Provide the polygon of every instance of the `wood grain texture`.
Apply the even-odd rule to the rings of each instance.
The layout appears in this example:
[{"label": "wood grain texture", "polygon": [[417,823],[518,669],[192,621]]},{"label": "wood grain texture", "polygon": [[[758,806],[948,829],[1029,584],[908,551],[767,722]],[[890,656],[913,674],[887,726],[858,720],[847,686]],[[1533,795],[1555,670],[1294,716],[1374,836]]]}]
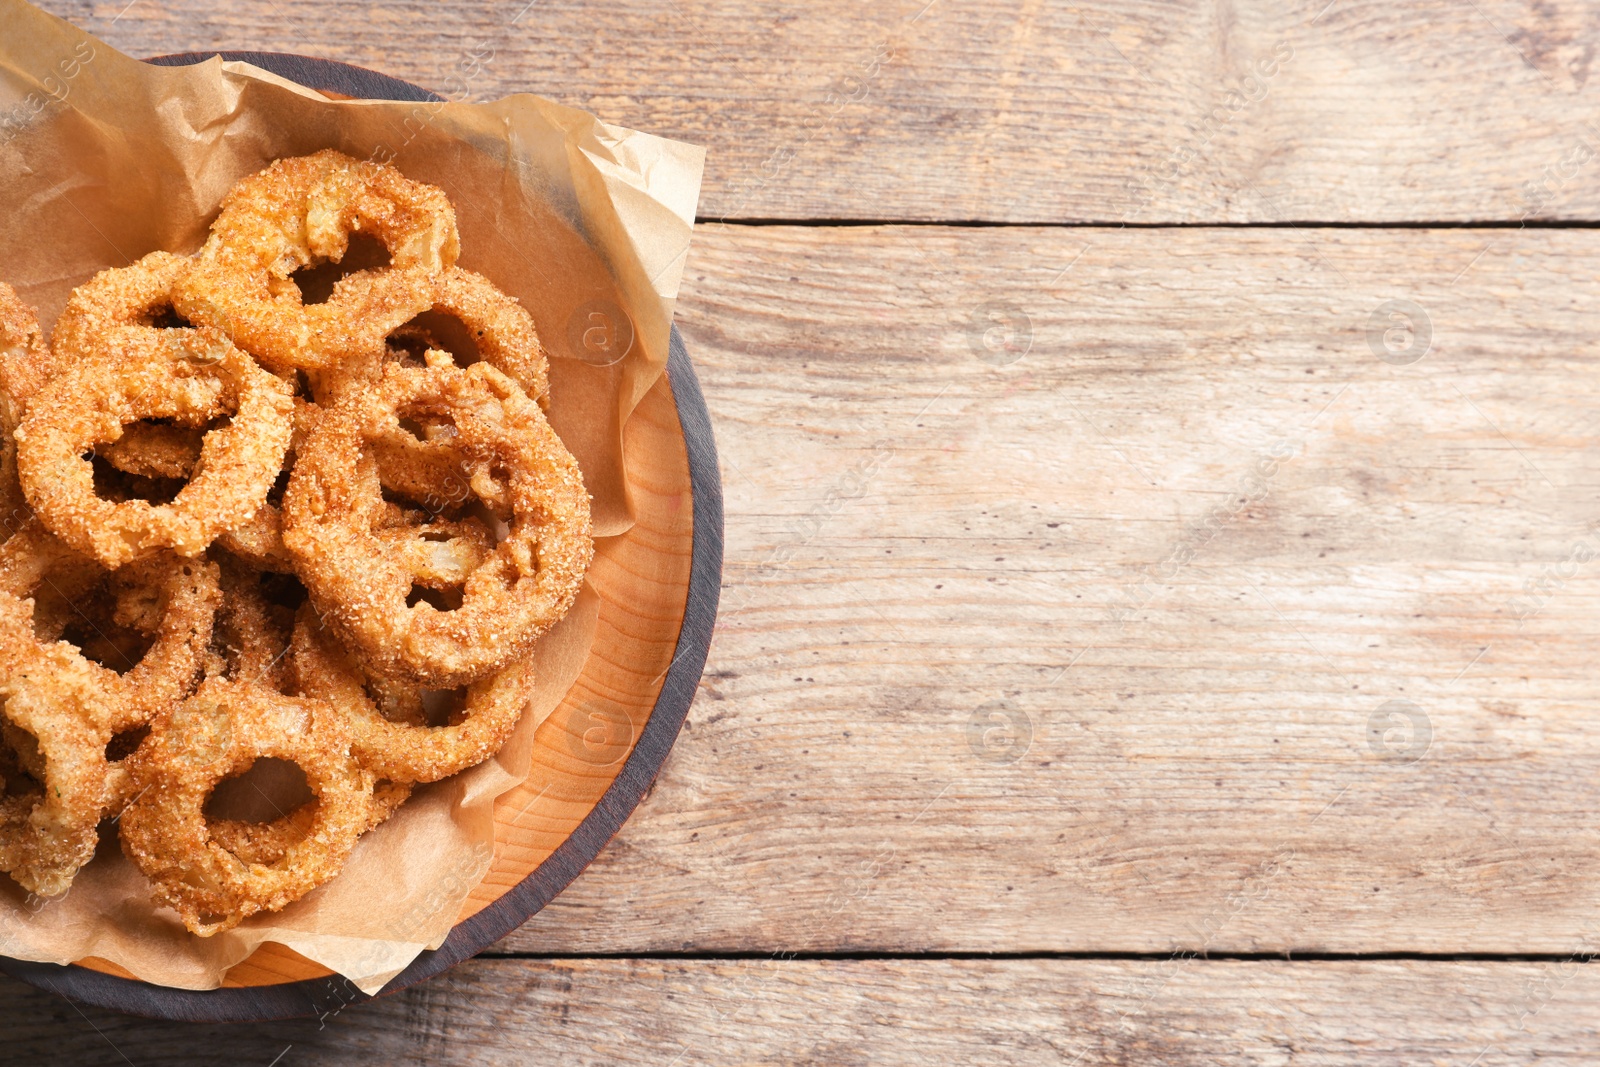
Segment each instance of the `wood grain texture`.
[{"label": "wood grain texture", "polygon": [[1081,1065],[1371,1065],[1589,1063],[1598,1039],[1592,1007],[1600,993],[1600,972],[1571,960],[1539,963],[1342,962],[1336,963],[1178,961],[841,961],[479,960],[394,997],[299,1022],[240,1026],[176,1026],[75,1009],[61,999],[7,982],[0,985],[0,1012],[16,1062],[45,1067],[105,1063],[198,1067],[219,1062],[299,1067],[360,1062],[435,1067],[519,1067],[527,1063],[691,1065]]},{"label": "wood grain texture", "polygon": [[42,0],[45,6],[133,55],[228,48],[294,52],[363,64],[462,100],[530,90],[594,112],[609,121],[706,145],[710,152],[701,211],[704,217],[1143,222],[1323,220],[1362,222],[1600,217],[1600,127],[1590,123],[1598,89],[1590,89],[1600,26],[1591,6],[1572,0],[1527,5],[1519,0],[1434,0],[1398,6],[1373,0],[1207,3],[918,0],[797,4],[738,0],[639,0],[603,5],[486,0],[438,5],[421,0],[276,0],[267,4],[201,0]]},{"label": "wood grain texture", "polygon": [[[1598,922],[1600,733],[1592,666],[1600,629],[1600,461],[1596,460],[1600,246],[1584,231],[1092,230],[707,226],[696,240],[679,315],[718,429],[729,515],[723,610],[699,700],[654,794],[585,877],[503,945],[526,951],[1307,951],[1566,952]],[[1410,366],[1380,360],[1396,324],[1374,311],[1393,299],[1416,302],[1431,324],[1431,351]],[[983,361],[1001,337],[973,310],[998,301],[1023,318],[1032,347],[1009,366]]]}]

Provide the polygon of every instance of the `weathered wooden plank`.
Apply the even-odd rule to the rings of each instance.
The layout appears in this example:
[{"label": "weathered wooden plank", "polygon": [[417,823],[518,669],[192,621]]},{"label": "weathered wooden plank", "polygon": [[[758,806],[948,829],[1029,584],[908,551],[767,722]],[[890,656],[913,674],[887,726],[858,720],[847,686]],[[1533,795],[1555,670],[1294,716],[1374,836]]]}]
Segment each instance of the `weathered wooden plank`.
[{"label": "weathered wooden plank", "polygon": [[298,52],[364,64],[463,99],[531,90],[596,112],[608,120],[709,146],[703,214],[710,218],[984,219],[1040,222],[1367,221],[1600,218],[1600,128],[1591,124],[1596,90],[1588,87],[1600,29],[1580,0],[1380,3],[1375,0],[1198,2],[978,3],[967,0],[838,0],[800,5],[749,0],[638,0],[606,5],[487,0],[438,5],[420,0],[276,0],[270,4],[184,0],[43,0],[46,6],[134,55],[226,48]]},{"label": "weathered wooden plank", "polygon": [[[1566,951],[1599,914],[1600,729],[1594,673],[1600,618],[1599,376],[1591,338],[1600,334],[1600,245],[1582,231],[1153,230],[707,227],[697,240],[679,312],[718,430],[729,510],[724,607],[701,696],[655,793],[580,882],[506,943],[530,951],[747,950]],[[1009,305],[1031,346],[1009,366],[988,363],[980,307]],[[1378,358],[1406,340],[1386,309],[1390,300],[1414,301],[1430,321],[1427,356],[1407,366]]]},{"label": "weathered wooden plank", "polygon": [[0,1013],[15,1062],[46,1067],[92,1063],[197,1067],[221,1062],[289,1067],[358,1063],[490,1067],[540,1063],[624,1065],[735,1064],[1033,1065],[1120,1064],[1358,1065],[1592,1063],[1600,974],[1575,960],[1541,963],[1393,962],[1211,962],[1177,959],[1154,961],[839,961],[481,960],[393,998],[309,1020],[247,1026],[174,1026],[84,1010],[7,980],[0,982]]}]

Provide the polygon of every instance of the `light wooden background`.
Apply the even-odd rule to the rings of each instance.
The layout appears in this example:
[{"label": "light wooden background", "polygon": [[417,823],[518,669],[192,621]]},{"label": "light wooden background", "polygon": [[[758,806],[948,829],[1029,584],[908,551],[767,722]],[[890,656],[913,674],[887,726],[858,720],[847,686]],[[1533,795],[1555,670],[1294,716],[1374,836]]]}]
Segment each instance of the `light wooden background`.
[{"label": "light wooden background", "polygon": [[639,0],[625,3],[282,0],[49,0],[46,6],[134,55],[220,47],[291,51],[360,63],[465,99],[529,90],[710,149],[702,215],[678,313],[718,431],[729,510],[724,610],[699,700],[654,792],[598,862],[546,911],[482,958],[402,995],[307,1022],[199,1029],[129,1020],[0,983],[0,1031],[28,1064],[245,1064],[1478,1064],[1593,1061],[1600,1047],[1599,833],[1600,464],[1591,449],[1600,430],[1599,90],[1600,15],[1568,0],[1113,2]]}]

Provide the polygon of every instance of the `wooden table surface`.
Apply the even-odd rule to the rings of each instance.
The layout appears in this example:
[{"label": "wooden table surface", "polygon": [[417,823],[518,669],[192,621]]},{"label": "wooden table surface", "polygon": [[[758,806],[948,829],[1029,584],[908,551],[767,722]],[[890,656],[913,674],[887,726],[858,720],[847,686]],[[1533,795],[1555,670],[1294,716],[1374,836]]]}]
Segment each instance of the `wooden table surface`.
[{"label": "wooden table surface", "polygon": [[719,436],[728,513],[724,607],[701,692],[655,790],[596,864],[548,909],[482,957],[404,994],[312,1021],[196,1028],[128,1019],[0,981],[0,1032],[25,1064],[1039,1064],[1480,1064],[1593,1061],[1600,1046],[1600,860],[1600,730],[1594,681],[1600,637],[1600,379],[1592,352],[1600,327],[1600,128],[1591,109],[1600,18],[1570,0],[1176,2],[631,0],[619,3],[260,0],[48,0],[44,6],[136,56],[219,47],[296,52],[360,63],[463,99],[530,91],[710,149],[701,216],[678,312]]}]

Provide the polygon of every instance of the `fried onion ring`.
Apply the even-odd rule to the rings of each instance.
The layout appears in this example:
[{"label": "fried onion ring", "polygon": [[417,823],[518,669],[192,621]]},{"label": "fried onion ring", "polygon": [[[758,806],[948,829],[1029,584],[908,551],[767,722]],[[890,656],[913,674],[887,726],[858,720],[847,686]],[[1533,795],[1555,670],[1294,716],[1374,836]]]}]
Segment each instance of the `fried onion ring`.
[{"label": "fried onion ring", "polygon": [[358,275],[343,278],[326,303],[307,305],[291,275],[297,270],[324,262],[343,261],[352,232],[372,233],[389,249],[389,269],[361,273],[379,275],[416,269],[428,275],[453,267],[460,248],[453,207],[440,189],[407,179],[389,165],[358,161],[331,149],[305,157],[281,160],[239,184],[225,199],[207,242],[176,294],[177,311],[194,322],[224,329],[241,346],[275,370],[335,365],[372,348],[389,332],[427,308],[396,302],[407,286],[364,287],[350,284]]},{"label": "fried onion ring", "polygon": [[332,634],[321,626],[313,611],[303,607],[297,620],[292,647],[293,674],[300,693],[326,700],[345,714],[356,760],[381,777],[397,781],[433,782],[483,761],[504,745],[526,708],[533,693],[534,673],[531,658],[514,663],[491,677],[472,684],[447,723],[433,727],[419,714],[402,722],[385,715],[373,697],[375,689],[382,692],[354,661],[337,648]]},{"label": "fried onion ring", "polygon": [[125,345],[129,334],[139,335],[167,329],[187,330],[190,324],[174,316],[173,291],[187,275],[191,260],[160,250],[149,254],[127,267],[104,270],[73,291],[54,328],[50,344],[57,364],[98,359],[98,354]]},{"label": "fried onion ring", "polygon": [[[106,578],[112,606],[111,621],[117,628],[142,635],[147,648],[134,656],[122,649],[105,669],[121,683],[107,687],[123,691],[127,714],[115,724],[120,731],[148,722],[157,711],[189,696],[204,665],[216,613],[222,601],[216,566],[202,561],[182,559],[169,553],[132,564]],[[83,621],[91,633],[96,632],[92,618]],[[109,635],[115,631],[102,625],[100,629]]]},{"label": "fried onion ring", "polygon": [[548,408],[548,359],[539,339],[532,316],[519,302],[502,292],[483,276],[461,268],[454,268],[433,279],[433,313],[453,316],[461,321],[470,332],[479,357],[514,380],[542,408]]},{"label": "fried onion ring", "polygon": [[[211,679],[191,699],[157,719],[149,738],[132,759],[141,794],[125,809],[121,821],[122,849],[151,881],[154,899],[175,909],[189,931],[205,937],[230,928],[254,913],[280,909],[336,875],[373,817],[373,777],[352,760],[342,718],[327,703],[284,696],[244,682]],[[316,800],[309,827],[274,858],[257,850],[256,862],[246,861],[212,839],[203,808],[213,789],[221,780],[244,773],[260,758],[279,758],[299,765]]]},{"label": "fried onion ring", "polygon": [[[67,646],[81,652],[109,652],[93,659],[94,677],[118,709],[109,722],[119,732],[144,724],[158,710],[186,698],[193,691],[205,662],[215,617],[222,600],[217,566],[164,553],[108,574],[34,522],[0,545],[0,596],[34,603],[31,630],[37,642],[79,640]],[[52,596],[57,603],[47,635],[38,635],[40,607]],[[122,647],[124,635],[137,637],[137,649]]]},{"label": "fried onion ring", "polygon": [[[511,378],[544,409],[548,407],[548,359],[530,313],[515,299],[502,292],[485,277],[457,266],[434,275],[421,272],[363,272],[342,281],[351,299],[400,307],[423,307],[420,317],[393,329],[359,358],[315,378],[320,400],[327,401],[355,380],[376,380],[386,363],[399,362],[412,367],[422,365],[425,352],[443,353],[443,359],[429,359],[427,366],[444,360],[461,366],[482,359]],[[435,331],[422,323],[428,318],[456,321],[460,338],[470,344],[471,352],[452,353]]]},{"label": "fried onion ring", "polygon": [[[389,334],[380,360],[357,360],[313,379],[319,396],[328,401],[342,389],[368,387],[381,375],[384,366],[396,362],[409,367],[462,366],[464,360],[481,359],[510,377],[544,408],[548,406],[548,360],[528,311],[481,276],[457,267],[434,278],[411,278],[416,284],[429,286],[432,316],[454,318],[470,342],[472,351],[459,356],[441,345],[431,331],[414,321]],[[459,475],[459,459],[449,445],[456,428],[448,420],[431,422],[423,418],[403,432],[372,442],[384,487],[419,501],[435,501],[435,509],[460,503],[468,495]],[[389,278],[351,279],[355,285],[397,284]]]},{"label": "fried onion ring", "polygon": [[[517,660],[571,606],[593,554],[588,497],[576,464],[539,409],[511,379],[484,362],[463,369],[388,367],[371,389],[346,392],[323,413],[299,457],[284,499],[284,539],[320,612],[350,637],[373,672],[440,688],[471,684]],[[495,502],[508,524],[508,535],[462,583],[460,607],[441,611],[425,599],[412,603],[419,561],[419,528],[382,528],[383,500],[371,443],[397,433],[409,413],[451,420],[458,431],[451,441],[464,481],[482,500]]]},{"label": "fried onion ring", "polygon": [[[128,332],[106,362],[67,367],[31,402],[17,434],[19,472],[25,494],[43,522],[72,547],[114,567],[166,548],[194,557],[218,535],[247,521],[260,507],[279,472],[292,432],[291,386],[263,370],[214,330]],[[229,425],[206,430],[194,476],[170,504],[154,505],[136,498],[115,503],[96,496],[92,465],[84,454],[98,445],[118,441],[126,424],[154,417],[200,427],[219,417],[230,418]]]},{"label": "fried onion ring", "polygon": [[[105,358],[104,354],[130,344],[153,343],[156,330],[189,330],[189,324],[174,313],[172,291],[189,270],[190,260],[165,252],[153,252],[128,267],[104,270],[73,292],[56,325],[51,341],[57,363],[91,362]],[[200,427],[142,421],[125,427],[122,437],[95,450],[118,470],[145,478],[188,479],[198,460],[203,433]],[[22,384],[24,398],[30,398],[45,385],[42,377]],[[7,392],[15,392],[17,387],[7,384]]]}]

